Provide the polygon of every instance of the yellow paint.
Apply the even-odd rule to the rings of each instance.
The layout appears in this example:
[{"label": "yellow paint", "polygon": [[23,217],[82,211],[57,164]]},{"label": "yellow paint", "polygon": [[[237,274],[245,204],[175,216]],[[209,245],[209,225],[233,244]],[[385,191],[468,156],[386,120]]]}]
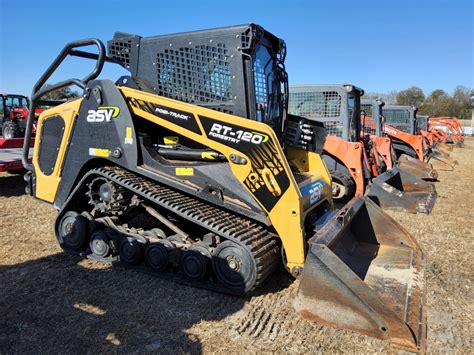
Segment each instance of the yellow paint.
[{"label": "yellow paint", "polygon": [[179,176],[194,176],[194,169],[192,168],[176,168],[175,171],[176,175]]},{"label": "yellow paint", "polygon": [[36,178],[36,197],[47,202],[53,203],[56,195],[61,178],[61,168],[69,142],[73,124],[77,117],[82,100],[82,98],[80,98],[43,111],[39,116],[37,128],[36,137],[41,137],[43,126],[46,121],[54,116],[58,115],[63,118],[65,125],[64,132],[54,169],[51,175],[44,175],[39,168],[38,160],[39,148],[41,143],[41,139],[36,139],[33,156],[33,162]]},{"label": "yellow paint", "polygon": [[164,139],[164,144],[168,145],[172,145],[180,143],[179,142],[179,137],[177,136],[166,136],[162,139]]},{"label": "yellow paint", "polygon": [[125,135],[126,139],[132,139],[132,127],[126,127],[126,133]]},{"label": "yellow paint", "polygon": [[215,153],[213,152],[202,152],[201,155],[202,159],[215,160]]},{"label": "yellow paint", "polygon": [[[270,212],[268,212],[268,217],[282,241],[286,255],[287,265],[290,269],[296,266],[303,267],[305,259],[305,240],[302,228],[305,216],[308,210],[303,213],[302,198],[297,184],[291,171],[290,166],[280,145],[277,137],[272,128],[263,123],[231,115],[186,103],[125,87],[119,87],[125,97],[138,99],[180,110],[193,113],[201,132],[205,132],[197,115],[205,116],[219,121],[244,127],[251,131],[261,132],[275,143],[277,154],[290,181],[290,186],[284,193],[280,193],[279,200]],[[242,152],[237,153],[247,160],[245,164],[235,164],[230,162],[230,154],[236,153],[236,149],[230,147],[225,144],[211,140],[204,134],[195,133],[177,124],[167,121],[132,105],[131,109],[134,114],[183,136],[200,143],[209,148],[224,155],[229,161],[229,165],[234,175],[251,194],[253,193],[244,185],[245,179],[251,174],[251,158]],[[299,164],[309,173],[314,174],[316,178],[321,178],[330,185],[330,176],[321,158],[315,153],[305,152],[306,164]],[[324,202],[320,200],[319,204],[315,204],[311,209]],[[278,186],[273,193],[278,194]]]},{"label": "yellow paint", "polygon": [[110,155],[110,151],[107,149],[93,148],[89,148],[89,154],[90,156],[103,157],[109,157]]},{"label": "yellow paint", "polygon": [[[278,138],[272,129],[268,125],[258,122],[212,110],[125,87],[118,87],[127,99],[138,99],[192,113],[196,120],[200,133],[195,133],[175,123],[163,119],[132,105],[129,106],[133,114],[189,139],[208,147],[214,151],[222,154],[228,159],[231,170],[236,179],[252,194],[243,182],[252,174],[251,158],[244,153],[228,146],[225,142],[219,142],[209,139],[205,134],[198,115],[209,117],[215,120],[244,127],[250,131],[262,133],[266,136],[265,140],[272,140],[275,144],[276,155],[281,162],[284,170],[289,179],[289,188],[283,193],[276,182],[273,170],[273,162],[268,162],[267,173],[262,169],[257,173],[262,176],[266,175],[267,179],[266,184],[273,195],[278,197],[278,201],[271,211],[267,211],[268,217],[276,232],[281,239],[286,255],[287,267],[304,266],[306,243],[302,227],[305,215],[309,211],[303,211],[301,194],[290,167],[289,161],[298,171],[310,174],[315,178],[322,179],[330,185],[330,176],[319,154],[288,148],[288,161],[279,143]],[[52,176],[47,177],[36,171],[37,179],[37,197],[50,202],[54,201],[60,178],[60,169],[71,130],[72,124],[79,110],[82,99],[64,104],[43,112],[40,117],[37,137],[41,136],[42,122],[49,117],[59,114],[63,117],[66,123],[66,127],[57,162]],[[182,167],[175,170],[177,176],[194,176],[193,168]],[[237,154],[246,160],[245,164],[236,164],[231,162],[230,154]],[[178,137],[166,137],[165,144],[175,144],[179,142]],[[39,140],[36,140],[34,163],[37,170],[37,156]],[[105,156],[105,150],[94,148],[97,156]]]}]

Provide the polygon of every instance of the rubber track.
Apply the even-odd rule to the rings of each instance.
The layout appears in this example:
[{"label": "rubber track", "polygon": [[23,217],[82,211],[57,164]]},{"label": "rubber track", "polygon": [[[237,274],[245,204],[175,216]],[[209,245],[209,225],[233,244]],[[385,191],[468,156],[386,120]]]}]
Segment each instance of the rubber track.
[{"label": "rubber track", "polygon": [[[106,178],[165,209],[214,233],[226,239],[234,242],[244,247],[252,254],[255,261],[257,273],[254,285],[247,293],[251,292],[263,282],[278,265],[278,257],[276,235],[250,220],[221,209],[159,184],[145,179],[126,170],[116,167],[104,167],[94,169],[88,172],[88,176],[98,175]],[[209,285],[209,281],[205,285],[189,282],[194,286],[202,287],[219,292],[237,294],[232,290],[226,289],[224,285]],[[151,273],[156,274],[153,270]]]}]

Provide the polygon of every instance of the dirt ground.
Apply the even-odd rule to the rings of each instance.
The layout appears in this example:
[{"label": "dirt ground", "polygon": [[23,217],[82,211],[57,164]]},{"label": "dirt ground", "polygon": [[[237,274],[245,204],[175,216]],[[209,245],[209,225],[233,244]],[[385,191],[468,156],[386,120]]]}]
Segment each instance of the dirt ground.
[{"label": "dirt ground", "polygon": [[[3,174],[0,178],[0,353],[153,352],[323,352],[393,352],[385,342],[346,331],[339,331],[299,319],[292,308],[291,303],[298,284],[281,272],[275,274],[259,290],[258,294],[248,299],[232,297],[192,288],[132,271],[114,268],[63,254],[57,245],[53,233],[54,209],[23,195],[23,181],[21,176]],[[454,171],[440,171],[440,181],[436,185],[438,200],[432,215],[411,215],[399,212],[389,213],[415,236],[427,255],[428,351],[434,353],[469,353],[474,349],[473,300],[474,259],[473,230],[474,139],[468,139],[465,148],[456,148],[452,154],[460,162]]]}]

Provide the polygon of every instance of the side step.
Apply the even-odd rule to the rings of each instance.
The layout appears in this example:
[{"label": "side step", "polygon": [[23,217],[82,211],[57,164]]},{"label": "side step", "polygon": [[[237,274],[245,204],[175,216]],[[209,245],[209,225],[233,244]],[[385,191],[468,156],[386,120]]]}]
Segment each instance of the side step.
[{"label": "side step", "polygon": [[409,233],[368,198],[360,197],[352,200],[320,228],[309,241],[309,249],[297,296],[294,302],[295,309],[303,318],[314,321],[336,328],[347,329],[370,336],[388,340],[395,347],[414,352],[424,352],[426,348],[426,338],[425,283],[424,279],[425,259],[419,245]]},{"label": "side step", "polygon": [[365,194],[378,205],[385,209],[404,210],[411,213],[424,213],[429,214],[432,210],[435,204],[437,198],[437,194],[434,185],[418,178],[398,168],[394,168],[380,175],[376,178],[372,180],[372,183]]}]

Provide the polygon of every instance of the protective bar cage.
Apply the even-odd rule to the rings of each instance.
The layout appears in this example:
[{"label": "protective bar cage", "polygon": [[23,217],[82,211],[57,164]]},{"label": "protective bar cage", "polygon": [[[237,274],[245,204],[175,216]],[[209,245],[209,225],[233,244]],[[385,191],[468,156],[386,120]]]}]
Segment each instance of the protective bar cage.
[{"label": "protective bar cage", "polygon": [[416,117],[417,109],[416,107],[399,105],[386,105],[383,109],[383,115],[385,119],[385,123],[407,133],[412,134],[416,134]]},{"label": "protective bar cage", "polygon": [[[31,173],[34,169],[32,164],[29,161],[29,144],[33,127],[35,110],[42,102],[41,98],[48,93],[67,87],[75,85],[85,91],[88,82],[98,77],[102,70],[105,61],[115,62],[106,56],[104,43],[97,39],[92,38],[70,42],[65,46],[53,62],[46,70],[34,86],[31,96],[28,118],[25,131],[25,136],[23,148],[22,161],[24,168],[30,172],[29,178],[32,179]],[[87,59],[91,59],[96,61],[95,66],[91,72],[82,79],[76,79],[74,78],[65,80],[52,85],[45,86],[46,82],[53,74],[61,64],[68,56],[80,57]],[[77,49],[88,46],[96,46],[98,50],[98,54],[79,50]]]},{"label": "protective bar cage", "polygon": [[383,120],[382,109],[384,105],[384,101],[377,99],[361,99],[361,123],[362,131],[366,133],[371,134],[378,136],[382,136],[382,130]]},{"label": "protective bar cage", "polygon": [[346,140],[350,140],[350,117],[352,113],[348,104],[348,94],[354,90],[360,92],[356,95],[364,94],[362,90],[351,85],[304,85],[302,86],[290,86],[289,101],[289,113],[295,115],[307,118],[307,119],[322,122],[327,130],[329,135],[336,136]]},{"label": "protective bar cage", "polygon": [[416,117],[417,129],[417,133],[419,133],[422,131],[420,130],[429,131],[429,115],[417,115]]},{"label": "protective bar cage", "polygon": [[255,24],[243,25],[159,36],[145,37],[118,32],[108,43],[108,55],[132,73],[132,77],[138,77],[146,81],[156,94],[181,101],[191,103],[238,116],[256,119],[257,113],[256,103],[268,101],[267,82],[269,78],[265,77],[265,64],[257,57],[252,64],[254,51],[257,45],[261,44],[273,51],[282,72],[286,75],[283,64],[286,54],[285,42]]}]

